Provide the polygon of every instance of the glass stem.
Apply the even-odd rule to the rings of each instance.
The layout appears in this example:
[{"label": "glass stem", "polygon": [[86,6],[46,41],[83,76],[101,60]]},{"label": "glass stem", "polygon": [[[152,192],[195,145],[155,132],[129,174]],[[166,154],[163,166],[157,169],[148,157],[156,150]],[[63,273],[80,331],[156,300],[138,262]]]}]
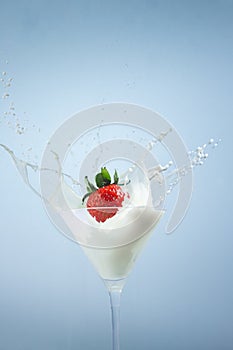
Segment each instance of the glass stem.
[{"label": "glass stem", "polygon": [[119,330],[120,316],[120,303],[121,293],[121,289],[115,289],[111,288],[113,289],[109,289],[110,302],[111,306],[112,326],[112,350],[119,350],[120,348]]}]

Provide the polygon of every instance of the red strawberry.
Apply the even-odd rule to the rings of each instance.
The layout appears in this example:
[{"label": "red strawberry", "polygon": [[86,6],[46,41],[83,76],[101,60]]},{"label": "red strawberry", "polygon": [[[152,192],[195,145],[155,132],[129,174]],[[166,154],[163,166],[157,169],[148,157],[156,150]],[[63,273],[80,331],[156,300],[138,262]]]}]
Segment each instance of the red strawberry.
[{"label": "red strawberry", "polygon": [[119,179],[116,170],[114,176],[114,182],[115,183],[111,184],[111,178],[106,168],[101,168],[101,173],[97,174],[95,178],[98,189],[93,185],[89,181],[86,176],[87,187],[88,193],[84,196],[83,201],[88,197],[87,204],[88,212],[99,222],[104,222],[108,219],[114,216],[117,212],[119,207],[121,207],[126,195],[129,196],[128,193],[124,193],[118,182]]},{"label": "red strawberry", "polygon": [[89,213],[99,222],[105,222],[109,218],[113,217],[117,213],[118,209],[117,207],[122,207],[122,203],[124,199],[125,195],[120,186],[115,184],[111,184],[100,188],[89,196],[87,202],[87,208],[96,207],[100,209],[88,209]]}]

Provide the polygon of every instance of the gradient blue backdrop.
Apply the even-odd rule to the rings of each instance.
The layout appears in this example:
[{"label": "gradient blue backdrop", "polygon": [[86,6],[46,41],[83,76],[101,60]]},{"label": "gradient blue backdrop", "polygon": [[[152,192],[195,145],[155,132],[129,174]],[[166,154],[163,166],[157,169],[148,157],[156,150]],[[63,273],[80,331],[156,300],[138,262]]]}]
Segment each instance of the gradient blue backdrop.
[{"label": "gradient blue backdrop", "polygon": [[[172,236],[166,236],[163,231],[165,221],[161,222],[158,232],[153,236],[134,269],[125,288],[122,299],[121,326],[121,349],[200,350],[225,350],[233,348],[233,270],[232,185],[233,52],[233,0],[198,1],[164,0],[124,1],[44,1],[4,1],[0,0],[0,69],[14,78],[8,101],[14,101],[19,117],[24,120],[29,132],[19,136],[2,121],[0,125],[0,141],[14,149],[19,156],[27,155],[29,148],[40,157],[45,143],[53,131],[68,117],[80,110],[99,103],[118,101],[132,102],[160,112],[175,126],[191,149],[213,137],[222,138],[222,145],[211,154],[206,166],[195,170],[195,187],[190,209],[183,223]],[[40,201],[23,183],[8,156],[0,149],[0,350],[110,350],[110,318],[107,292],[79,247],[58,233],[47,217]],[[0,99],[0,117],[2,118],[7,102]]]}]

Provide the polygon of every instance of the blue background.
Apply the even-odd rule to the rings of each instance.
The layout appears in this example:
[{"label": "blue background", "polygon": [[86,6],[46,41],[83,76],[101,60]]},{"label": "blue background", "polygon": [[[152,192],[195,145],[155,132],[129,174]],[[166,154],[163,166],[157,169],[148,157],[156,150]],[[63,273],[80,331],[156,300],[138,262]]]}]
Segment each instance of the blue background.
[{"label": "blue background", "polygon": [[[52,132],[68,117],[80,110],[96,104],[117,101],[135,103],[155,110],[163,115],[175,126],[191,149],[208,141],[210,137],[223,139],[221,145],[211,153],[206,165],[195,171],[195,183],[193,197],[189,211],[183,222],[172,236],[166,236],[163,229],[166,219],[162,221],[134,268],[122,295],[121,324],[121,350],[146,348],[165,350],[177,349],[224,350],[233,349],[233,290],[232,271],[233,267],[232,188],[233,46],[233,0],[193,1],[152,0],[136,1],[28,1],[4,1],[0,0],[0,69],[14,78],[8,100],[0,99],[0,141],[13,148],[18,156],[27,158],[30,152],[40,158],[45,144]],[[24,185],[8,155],[0,149],[0,350],[77,350],[110,349],[110,317],[107,291],[78,246],[58,233],[49,220],[39,199]],[[19,116],[29,130],[22,135],[17,135],[2,118],[8,101],[14,101]]]}]

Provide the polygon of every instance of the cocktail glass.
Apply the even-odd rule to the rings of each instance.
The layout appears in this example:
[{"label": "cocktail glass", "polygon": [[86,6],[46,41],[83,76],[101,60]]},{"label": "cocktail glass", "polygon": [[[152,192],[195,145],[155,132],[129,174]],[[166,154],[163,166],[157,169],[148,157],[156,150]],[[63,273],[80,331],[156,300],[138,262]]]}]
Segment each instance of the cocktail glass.
[{"label": "cocktail glass", "polygon": [[[162,141],[172,131],[166,123],[158,124],[158,131],[157,135],[142,127],[143,123],[138,118],[145,110],[139,108],[140,114],[135,106],[120,104],[112,104],[94,108],[80,113],[66,122],[64,127],[58,129],[48,143],[42,160],[41,171],[41,192],[47,212],[58,229],[69,238],[78,243],[104,282],[109,292],[112,318],[112,350],[119,350],[119,320],[120,298],[123,286],[138,256],[164,212],[164,206],[166,186],[161,170],[164,169],[158,163],[154,146]],[[115,215],[103,223],[97,222],[89,213],[90,208],[86,208],[81,201],[85,191],[84,180],[86,176],[93,178],[100,168],[106,166],[113,172],[115,168],[119,171],[123,191],[129,195]],[[98,207],[98,210],[116,210],[116,205],[112,207]],[[75,160],[72,173],[70,165],[72,159]],[[67,180],[73,180],[68,184]],[[134,116],[136,120],[133,125]]]}]

